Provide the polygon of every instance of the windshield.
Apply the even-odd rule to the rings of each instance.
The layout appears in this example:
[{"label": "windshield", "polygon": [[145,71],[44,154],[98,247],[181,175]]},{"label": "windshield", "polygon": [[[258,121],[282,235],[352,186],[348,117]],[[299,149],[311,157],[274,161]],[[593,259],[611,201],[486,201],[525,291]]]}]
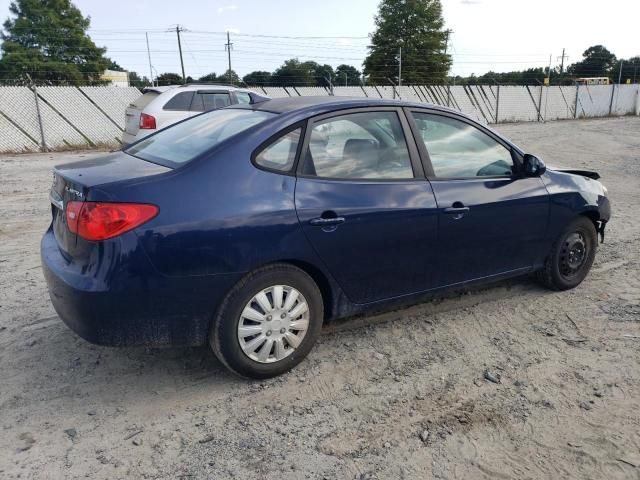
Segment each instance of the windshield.
[{"label": "windshield", "polygon": [[197,116],[161,131],[156,134],[145,139],[125,150],[126,153],[151,162],[171,167],[177,167],[186,163],[228,138],[277,115],[270,112],[241,109],[220,109]]}]

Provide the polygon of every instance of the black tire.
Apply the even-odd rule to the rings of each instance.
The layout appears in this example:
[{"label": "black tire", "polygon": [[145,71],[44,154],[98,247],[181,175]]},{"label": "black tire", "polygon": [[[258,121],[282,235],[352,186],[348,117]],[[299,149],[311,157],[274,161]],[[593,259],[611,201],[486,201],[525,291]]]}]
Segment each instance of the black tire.
[{"label": "black tire", "polygon": [[[232,372],[243,377],[258,379],[270,378],[289,371],[304,359],[315,344],[323,323],[323,302],[320,290],[311,277],[301,269],[288,264],[274,264],[253,271],[241,280],[228,294],[215,315],[209,337],[209,343],[216,357]],[[308,327],[300,345],[284,358],[270,363],[262,363],[251,358],[241,349],[238,327],[244,308],[256,294],[274,285],[286,285],[294,288],[302,294],[308,306]]]},{"label": "black tire", "polygon": [[580,284],[589,272],[594,260],[597,247],[597,233],[594,224],[590,219],[581,216],[575,219],[563,232],[554,243],[546,260],[544,268],[537,272],[537,277],[540,282],[549,288],[555,290],[565,290],[573,288]]}]

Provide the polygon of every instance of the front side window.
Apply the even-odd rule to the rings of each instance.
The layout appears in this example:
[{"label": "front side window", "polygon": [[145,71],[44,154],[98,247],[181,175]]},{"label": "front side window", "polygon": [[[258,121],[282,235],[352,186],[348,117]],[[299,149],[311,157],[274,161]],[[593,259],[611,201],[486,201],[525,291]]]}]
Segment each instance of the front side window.
[{"label": "front side window", "polygon": [[277,114],[263,111],[243,109],[222,109],[196,116],[172,126],[146,138],[126,149],[125,153],[135,156],[139,158],[170,167],[177,167],[190,161],[228,138],[276,116]]},{"label": "front side window", "polygon": [[193,96],[193,92],[181,92],[174,96],[164,105],[163,110],[185,111],[189,111]]},{"label": "front side window", "polygon": [[283,135],[261,151],[255,158],[256,164],[269,169],[280,171],[289,171],[293,166],[302,129],[298,128]]},{"label": "front side window", "polygon": [[409,179],[414,177],[409,154],[401,123],[396,112],[392,111],[356,113],[333,117],[314,124],[311,133],[303,167],[303,174],[327,178],[342,179]]},{"label": "front side window", "polygon": [[491,176],[511,176],[514,172],[514,166],[510,151],[491,137],[474,126],[459,120],[448,117],[432,114],[413,112],[413,116],[417,125],[420,137],[425,143],[436,177],[449,178],[461,178]]}]

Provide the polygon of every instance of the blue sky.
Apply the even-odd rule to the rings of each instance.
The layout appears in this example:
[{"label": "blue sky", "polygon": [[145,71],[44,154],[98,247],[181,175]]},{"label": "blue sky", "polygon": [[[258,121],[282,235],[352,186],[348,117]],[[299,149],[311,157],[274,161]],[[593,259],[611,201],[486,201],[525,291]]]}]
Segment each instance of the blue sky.
[{"label": "blue sky", "polygon": [[[93,20],[90,33],[96,44],[108,47],[108,55],[124,67],[149,75],[145,36],[148,30],[153,65],[157,72],[180,71],[175,32],[166,31],[179,24],[187,30],[182,35],[186,74],[197,77],[212,71],[223,73],[227,67],[224,32],[230,29],[233,44],[232,67],[242,75],[254,70],[274,70],[286,59],[292,57],[337,65],[347,63],[360,68],[366,53],[367,37],[373,30],[378,0],[326,0],[320,1],[280,0],[223,0],[217,1],[195,0],[75,0],[74,3]],[[453,31],[450,50],[454,59],[453,73],[464,75],[484,73],[488,70],[504,71],[548,64],[550,54],[554,65],[558,64],[563,46],[567,49],[569,63],[579,60],[584,49],[593,44],[604,44],[621,58],[640,54],[640,45],[635,39],[640,11],[640,1],[636,0],[536,0],[443,0],[445,23]],[[9,0],[0,0],[0,19],[8,16]],[[333,38],[287,38],[283,37],[337,37]]]}]

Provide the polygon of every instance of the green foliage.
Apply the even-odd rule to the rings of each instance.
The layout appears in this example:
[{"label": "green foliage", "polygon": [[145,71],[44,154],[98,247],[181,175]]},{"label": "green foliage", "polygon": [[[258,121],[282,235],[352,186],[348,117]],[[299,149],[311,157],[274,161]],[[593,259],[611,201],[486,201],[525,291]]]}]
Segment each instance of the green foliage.
[{"label": "green foliage", "polygon": [[368,77],[368,83],[377,84],[389,84],[389,78],[398,83],[398,49],[402,46],[402,62],[404,66],[402,74],[402,83],[411,84],[437,84],[445,82],[452,62],[450,55],[445,53],[448,34],[445,30],[440,0],[382,0],[375,20],[376,30],[371,37],[368,55],[364,62],[364,72]]},{"label": "green foliage", "polygon": [[243,81],[246,85],[251,86],[261,86],[270,85],[271,79],[271,72],[265,71],[253,71],[243,77]]},{"label": "green foliage", "polygon": [[616,56],[602,45],[596,45],[589,48],[583,52],[583,60],[573,64],[568,67],[568,72],[577,77],[608,77],[617,61]]},{"label": "green foliage", "polygon": [[128,75],[129,81],[129,85],[137,88],[141,89],[148,86],[151,86],[151,82],[146,76],[140,77],[137,72],[131,71]]},{"label": "green foliage", "polygon": [[111,61],[104,56],[106,49],[97,47],[86,32],[90,24],[90,18],[85,16],[68,0],[13,0],[9,7],[12,18],[8,18],[4,23],[4,31],[1,35],[3,42],[1,46],[2,54],[0,61],[0,78],[11,79],[24,79],[28,74],[36,83],[53,84],[67,83],[73,85],[88,84],[101,84],[100,75],[110,66]]},{"label": "green foliage", "polygon": [[345,85],[356,86],[361,84],[361,73],[355,67],[345,64],[341,64],[336,68],[335,73],[335,85]]},{"label": "green foliage", "polygon": [[158,85],[161,86],[174,85],[178,85],[183,84],[182,76],[176,73],[172,73],[168,72],[169,73],[163,73],[159,75],[156,79]]},{"label": "green foliage", "polygon": [[238,75],[234,70],[227,70],[224,74],[218,75],[214,72],[205,75],[198,78],[198,81],[203,82],[211,83],[228,84],[233,83],[231,84],[237,85],[241,83],[242,81]]}]

